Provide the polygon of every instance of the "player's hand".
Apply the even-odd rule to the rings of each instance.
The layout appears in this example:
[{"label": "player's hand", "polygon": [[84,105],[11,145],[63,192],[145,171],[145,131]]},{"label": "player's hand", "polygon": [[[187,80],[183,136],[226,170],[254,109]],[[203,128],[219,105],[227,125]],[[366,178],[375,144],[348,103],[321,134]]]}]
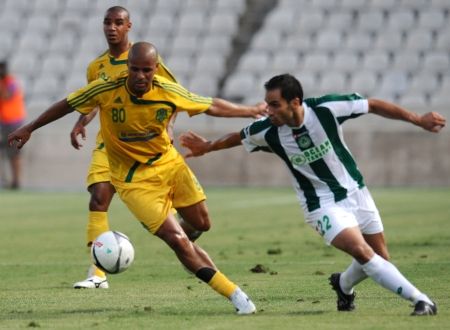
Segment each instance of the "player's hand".
[{"label": "player's hand", "polygon": [[260,119],[258,118],[266,117],[268,116],[267,103],[265,102],[259,102],[261,103],[257,103],[254,107],[254,111],[253,118]]},{"label": "player's hand", "polygon": [[428,131],[437,133],[438,132],[444,127],[446,123],[446,119],[443,116],[436,112],[430,112],[421,116],[420,121],[420,126],[424,129]]},{"label": "player's hand", "polygon": [[82,145],[78,140],[78,135],[81,135],[82,139],[82,140],[86,140],[86,130],[84,126],[80,123],[76,123],[70,134],[71,141],[71,145],[76,149],[79,150]]},{"label": "player's hand", "polygon": [[182,146],[187,148],[191,151],[184,155],[185,158],[195,157],[200,156],[208,152],[209,148],[211,142],[199,135],[191,131],[182,134],[179,136],[179,140]]},{"label": "player's hand", "polygon": [[31,132],[28,128],[28,126],[24,126],[20,128],[19,128],[8,135],[8,139],[7,139],[9,147],[14,147],[14,144],[16,148],[21,149],[27,142],[30,138],[31,136]]}]

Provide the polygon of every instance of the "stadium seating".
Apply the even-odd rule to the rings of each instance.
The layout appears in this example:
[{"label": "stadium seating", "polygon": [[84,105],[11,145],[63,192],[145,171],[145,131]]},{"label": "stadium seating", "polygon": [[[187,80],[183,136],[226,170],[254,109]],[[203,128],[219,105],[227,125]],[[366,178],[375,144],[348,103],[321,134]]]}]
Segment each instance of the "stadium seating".
[{"label": "stadium seating", "polygon": [[48,51],[51,54],[59,54],[68,57],[70,57],[73,52],[75,48],[74,41],[76,38],[75,34],[73,33],[68,32],[67,34],[61,35],[60,34],[52,36],[52,38],[50,39]]},{"label": "stadium seating", "polygon": [[356,31],[367,32],[373,33],[379,31],[380,27],[385,25],[385,19],[383,14],[381,11],[373,10],[363,11],[358,12],[357,19]]},{"label": "stadium seating", "polygon": [[359,53],[360,54],[362,54],[369,49],[374,47],[373,37],[371,33],[366,31],[360,30],[362,31],[358,31],[352,32],[353,33],[347,35],[346,41],[344,43],[344,49],[355,51]]},{"label": "stadium seating", "polygon": [[419,74],[414,76],[410,84],[407,92],[411,94],[416,94],[422,96],[428,96],[434,93],[438,88],[439,80],[433,72],[423,71]]},{"label": "stadium seating", "polygon": [[389,54],[384,50],[375,50],[371,52],[367,52],[364,56],[362,66],[365,68],[375,72],[376,73],[380,73],[385,72],[388,68],[390,64]]},{"label": "stadium seating", "polygon": [[243,99],[247,97],[253,92],[256,81],[255,76],[250,72],[238,72],[233,75],[228,79],[225,84],[224,91],[225,95],[233,99]]},{"label": "stadium seating", "polygon": [[414,30],[408,33],[406,38],[405,45],[406,49],[417,52],[420,54],[423,54],[431,49],[433,40],[432,32],[424,29],[420,29],[418,30]]},{"label": "stadium seating", "polygon": [[274,54],[272,63],[271,64],[271,71],[276,72],[288,72],[292,71],[293,68],[297,68],[298,64],[298,56],[296,52],[286,50],[286,51]]},{"label": "stadium seating", "polygon": [[403,106],[408,108],[412,110],[418,111],[418,110],[427,106],[428,105],[426,99],[426,98],[423,94],[417,93],[416,92],[412,94],[405,94],[401,97],[400,101],[402,105]]},{"label": "stadium seating", "polygon": [[[443,0],[342,0],[338,1],[280,0],[277,5],[267,17],[257,36],[262,39],[261,35],[267,35],[270,41],[275,30],[280,36],[276,48],[263,49],[259,43],[253,42],[242,56],[235,72],[227,79],[231,80],[241,70],[245,70],[244,59],[257,48],[262,53],[267,54],[271,69],[278,69],[279,73],[286,71],[286,66],[279,64],[284,61],[293,67],[297,62],[297,68],[290,70],[302,77],[304,72],[312,73],[309,83],[314,81],[315,87],[309,89],[320,94],[331,91],[334,82],[336,92],[355,90],[368,96],[385,97],[390,100],[423,106],[441,102],[445,94],[441,89],[444,75],[448,74],[450,67],[450,37],[448,32],[450,17],[450,2]],[[253,70],[255,78],[260,77],[260,73]],[[280,56],[279,52],[285,52],[284,57]],[[433,101],[434,96],[438,96],[437,101]],[[254,99],[249,95],[248,100]]]},{"label": "stadium seating", "polygon": [[336,50],[340,48],[343,42],[343,38],[342,33],[334,29],[326,30],[324,29],[317,33],[315,47],[317,50],[332,54],[337,51]]},{"label": "stadium seating", "polygon": [[23,16],[27,14],[31,11],[33,10],[34,5],[34,1],[31,2],[26,0],[6,0],[4,1],[3,10],[6,12],[10,12],[10,13],[18,15]]},{"label": "stadium seating", "polygon": [[323,52],[317,51],[314,52],[306,53],[303,58],[301,62],[300,68],[305,71],[309,71],[317,73],[319,73],[323,70],[325,70],[330,67],[331,63],[331,60],[329,55]]},{"label": "stadium seating", "polygon": [[403,9],[401,10],[394,11],[391,13],[389,13],[388,21],[387,25],[387,29],[391,31],[396,31],[397,33],[401,33],[408,32],[414,26],[415,22],[415,16],[413,10],[409,9]]},{"label": "stadium seating", "polygon": [[438,31],[446,25],[446,20],[444,11],[438,9],[432,8],[424,11],[420,11],[419,14],[418,24],[422,29],[429,30]]},{"label": "stadium seating", "polygon": [[351,75],[350,81],[349,90],[357,92],[365,96],[371,96],[378,84],[378,79],[376,74],[372,71],[365,70],[359,70],[355,72]]},{"label": "stadium seating", "polygon": [[[164,61],[182,84],[193,92],[204,96],[216,96],[251,104],[264,100],[264,82],[274,75],[288,72],[298,77],[303,86],[305,97],[319,96],[328,93],[357,92],[368,97],[377,97],[395,101],[418,112],[436,110],[450,116],[450,0],[151,0],[0,0],[0,59],[8,59],[12,73],[16,74],[24,87],[29,117],[34,118],[53,102],[85,84],[87,64],[106,50],[102,21],[106,9],[117,4],[129,9],[133,26],[129,36],[131,41],[150,41],[156,45]],[[385,176],[383,183],[391,184],[399,165],[392,161],[392,176],[383,175],[380,167],[374,160],[377,154],[377,137],[388,141],[409,136],[372,134],[371,130],[384,130],[397,133],[404,130],[418,130],[414,126],[394,121],[383,121],[382,126],[375,116],[364,116],[359,120],[345,122],[351,133],[347,136],[351,149],[364,156],[360,165],[365,172],[373,174],[368,179],[369,183]],[[211,137],[237,129],[248,123],[249,119],[222,119],[209,116],[195,116],[191,118],[181,112],[175,125],[176,134],[191,129]],[[61,140],[68,149],[57,154],[45,153],[45,167],[55,159],[64,163],[63,169],[71,168],[69,163],[74,155],[69,143],[68,134],[77,117],[73,113],[40,133],[39,145]],[[26,158],[28,165],[30,187],[34,185],[37,171],[33,171],[36,153],[41,154],[42,148],[27,148]],[[76,169],[86,168],[90,152],[85,147],[84,156],[77,152]],[[70,170],[77,188],[83,186],[82,175]],[[93,143],[98,120],[87,128],[92,131],[87,139]],[[407,157],[414,155],[421,159],[419,154],[402,150],[401,154]],[[429,144],[417,145],[413,146],[426,151]],[[446,140],[440,140],[436,146],[447,146]],[[59,185],[53,180],[47,180],[49,185]],[[82,156],[86,163],[77,163]]]},{"label": "stadium seating", "polygon": [[392,66],[393,69],[405,72],[412,75],[414,73],[420,70],[422,60],[419,54],[412,52],[408,50],[400,50],[396,52],[395,51]]},{"label": "stadium seating", "polygon": [[204,74],[200,75],[197,75],[191,78],[188,86],[191,91],[197,94],[202,95],[216,95],[218,91],[218,86],[217,88],[216,80],[217,78],[208,74]]},{"label": "stadium seating", "polygon": [[404,72],[398,71],[387,72],[387,73],[383,74],[381,81],[380,87],[374,92],[375,96],[382,98],[386,98],[387,100],[394,101],[398,99],[407,89],[408,85],[408,81],[407,76]]},{"label": "stadium seating", "polygon": [[[60,89],[60,83],[58,75],[53,75],[48,73],[45,77],[39,77],[35,82],[31,91],[31,97],[41,99],[47,99],[51,102],[55,101],[58,96],[52,91]],[[59,96],[60,99],[64,96]]]},{"label": "stadium seating", "polygon": [[236,34],[238,27],[238,17],[236,12],[231,11],[227,12],[217,12],[212,15],[207,26],[207,30],[211,34],[220,36],[222,34],[228,35],[228,36]]},{"label": "stadium seating", "polygon": [[[448,74],[450,67],[450,0],[279,0],[262,20],[261,25],[250,34],[242,52],[236,47],[243,23],[242,19],[252,17],[252,2],[240,0],[157,0],[150,2],[134,0],[4,0],[0,5],[0,58],[10,58],[12,72],[17,74],[26,87],[27,102],[36,104],[42,96],[40,84],[51,88],[49,98],[54,99],[84,82],[87,63],[106,49],[102,28],[102,16],[107,8],[113,5],[122,5],[130,9],[133,25],[131,40],[147,40],[156,44],[166,63],[180,80],[200,94],[216,95],[252,103],[263,96],[262,83],[272,75],[289,71],[299,77],[308,93],[318,93],[356,91],[369,96],[384,96],[396,101],[421,105],[442,105],[448,94]],[[258,0],[253,6],[263,5]]]},{"label": "stadium seating", "polygon": [[428,53],[424,56],[423,65],[423,70],[433,73],[438,74],[448,72],[448,68],[450,67],[450,61],[448,52],[441,51],[437,52],[437,51],[432,53]]},{"label": "stadium seating", "polygon": [[346,75],[341,72],[333,71],[325,72],[321,75],[319,88],[320,92],[324,94],[333,93],[344,93],[348,91]]},{"label": "stadium seating", "polygon": [[343,72],[349,75],[356,69],[354,68],[358,68],[360,64],[360,57],[356,52],[352,51],[348,50],[350,51],[343,51],[336,53],[332,60],[331,67],[335,70]]},{"label": "stadium seating", "polygon": [[50,16],[44,15],[46,16],[32,16],[28,19],[27,24],[27,29],[28,31],[32,31],[35,33],[39,33],[48,35],[52,26],[52,21]]}]

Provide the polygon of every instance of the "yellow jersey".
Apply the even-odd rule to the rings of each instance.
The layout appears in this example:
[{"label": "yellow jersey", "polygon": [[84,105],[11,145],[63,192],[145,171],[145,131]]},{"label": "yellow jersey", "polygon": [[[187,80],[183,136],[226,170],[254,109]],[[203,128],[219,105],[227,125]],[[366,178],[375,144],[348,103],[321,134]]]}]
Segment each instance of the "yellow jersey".
[{"label": "yellow jersey", "polygon": [[[89,83],[100,78],[106,81],[111,77],[118,76],[127,72],[127,62],[129,50],[123,52],[120,56],[116,58],[111,55],[108,50],[91,62],[88,66],[86,75],[87,77],[87,82]],[[161,57],[158,57],[159,61],[159,65],[156,74],[157,74],[166,78],[173,82],[177,82],[175,77],[165,65]],[[100,130],[97,135],[96,142],[97,145],[100,145],[104,142],[100,132]]]},{"label": "yellow jersey", "polygon": [[69,105],[76,110],[83,114],[87,114],[98,106],[100,115],[101,130],[109,160],[111,175],[112,179],[123,182],[137,182],[151,177],[151,172],[145,171],[149,166],[166,164],[177,157],[177,152],[171,143],[167,130],[170,117],[177,111],[186,111],[190,116],[205,112],[212,104],[212,98],[199,96],[188,91],[180,85],[155,74],[150,90],[140,98],[131,93],[126,85],[128,73],[124,73],[116,77],[112,77],[106,81],[102,79],[95,80],[86,86],[70,94],[67,98]]}]

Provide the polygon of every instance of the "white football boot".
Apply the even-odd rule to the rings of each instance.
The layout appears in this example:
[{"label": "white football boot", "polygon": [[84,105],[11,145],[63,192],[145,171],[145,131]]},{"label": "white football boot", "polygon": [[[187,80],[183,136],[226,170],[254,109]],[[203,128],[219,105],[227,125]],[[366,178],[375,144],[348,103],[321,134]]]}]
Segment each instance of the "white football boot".
[{"label": "white football boot", "polygon": [[106,277],[102,277],[96,276],[94,275],[95,267],[96,266],[91,265],[88,271],[88,274],[86,279],[82,281],[78,282],[76,282],[73,286],[73,288],[78,289],[95,289],[99,288],[104,289],[110,288]]},{"label": "white football boot", "polygon": [[109,288],[109,285],[106,278],[107,277],[103,278],[96,276],[92,276],[83,281],[77,282],[72,286],[76,289],[94,289],[98,288],[105,289]]},{"label": "white football boot", "polygon": [[232,294],[229,299],[230,299],[234,306],[238,315],[245,315],[252,314],[256,313],[256,308],[254,304],[246,294],[245,292],[244,292],[238,287]]}]

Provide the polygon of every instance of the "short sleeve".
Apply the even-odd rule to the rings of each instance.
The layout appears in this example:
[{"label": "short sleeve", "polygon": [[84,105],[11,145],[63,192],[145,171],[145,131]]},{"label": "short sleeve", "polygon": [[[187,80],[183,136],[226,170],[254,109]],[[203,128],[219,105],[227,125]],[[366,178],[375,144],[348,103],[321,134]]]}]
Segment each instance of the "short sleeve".
[{"label": "short sleeve", "polygon": [[90,63],[87,68],[86,71],[86,79],[88,84],[93,81],[97,79],[97,76],[96,78],[95,73],[93,67],[93,63]]},{"label": "short sleeve", "polygon": [[157,74],[164,77],[170,81],[177,83],[177,80],[175,76],[174,75],[165,64],[162,58],[159,55],[159,66],[157,72]]},{"label": "short sleeve", "polygon": [[162,79],[154,81],[154,82],[159,85],[168,92],[169,96],[171,102],[176,105],[178,111],[182,111],[187,112],[189,116],[193,116],[205,112],[210,108],[212,104],[212,98],[200,96],[189,91],[182,86],[176,83],[171,82],[166,79],[163,82]]},{"label": "short sleeve", "polygon": [[86,86],[81,88],[76,91],[69,94],[67,98],[67,101],[72,108],[79,112],[83,114],[87,114],[91,112],[98,104],[98,100],[97,96],[105,87],[108,83],[101,79],[97,79],[90,83]]},{"label": "short sleeve", "polygon": [[253,152],[261,150],[266,151],[270,151],[269,146],[265,138],[265,134],[272,125],[269,118],[263,118],[254,122],[248,126],[242,129],[240,133],[242,143],[245,149],[249,152]]},{"label": "short sleeve", "polygon": [[329,109],[333,114],[336,118],[339,123],[340,124],[349,119],[355,118],[368,113],[369,107],[367,99],[356,93],[351,94],[335,95],[329,95],[316,99],[315,108],[324,107]]}]

